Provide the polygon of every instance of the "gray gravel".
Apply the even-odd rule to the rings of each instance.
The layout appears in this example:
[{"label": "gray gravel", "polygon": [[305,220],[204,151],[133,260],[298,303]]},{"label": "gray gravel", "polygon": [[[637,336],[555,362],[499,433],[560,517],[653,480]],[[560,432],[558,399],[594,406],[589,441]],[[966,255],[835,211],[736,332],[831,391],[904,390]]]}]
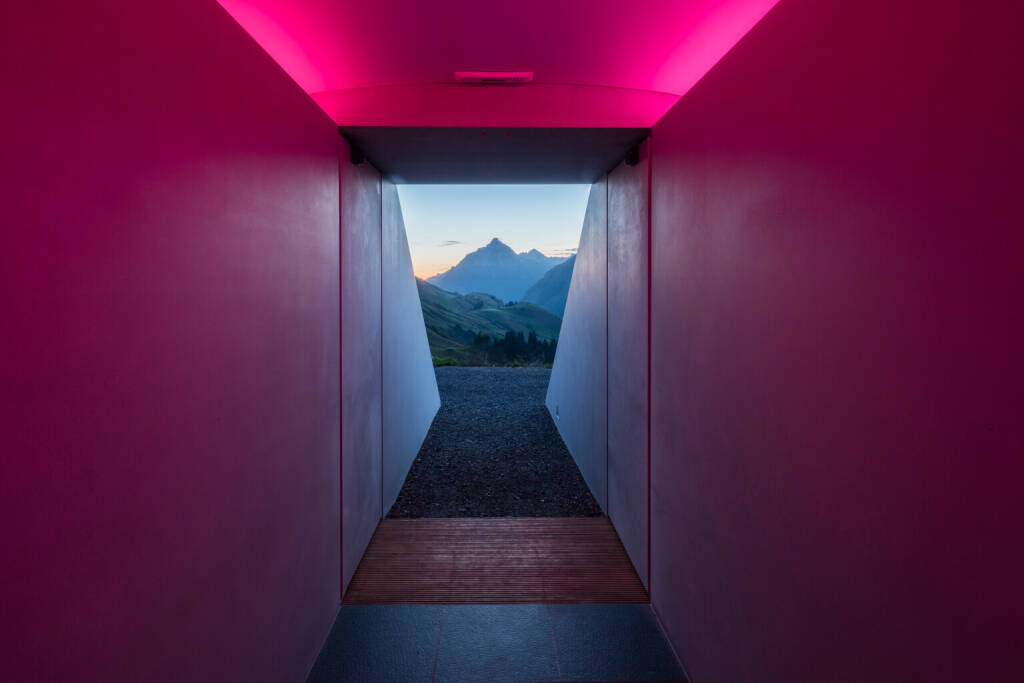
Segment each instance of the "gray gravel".
[{"label": "gray gravel", "polygon": [[389,517],[495,517],[499,516],[538,517],[595,516],[601,513],[543,403],[551,370],[542,368],[476,367],[438,367],[436,373],[442,403]]}]

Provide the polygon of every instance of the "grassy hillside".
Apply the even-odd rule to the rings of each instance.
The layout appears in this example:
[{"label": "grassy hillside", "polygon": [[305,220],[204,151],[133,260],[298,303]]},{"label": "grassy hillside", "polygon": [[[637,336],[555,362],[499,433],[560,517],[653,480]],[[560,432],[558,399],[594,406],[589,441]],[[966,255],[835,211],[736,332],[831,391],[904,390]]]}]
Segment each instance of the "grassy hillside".
[{"label": "grassy hillside", "polygon": [[557,339],[562,319],[530,302],[519,302],[507,305],[498,299],[487,294],[476,293],[460,295],[446,291],[417,278],[417,282],[431,353],[436,356],[459,356],[461,350],[472,346],[476,335],[482,334],[501,339],[508,331],[521,332],[525,335],[532,331],[536,333],[538,340],[552,340]]}]

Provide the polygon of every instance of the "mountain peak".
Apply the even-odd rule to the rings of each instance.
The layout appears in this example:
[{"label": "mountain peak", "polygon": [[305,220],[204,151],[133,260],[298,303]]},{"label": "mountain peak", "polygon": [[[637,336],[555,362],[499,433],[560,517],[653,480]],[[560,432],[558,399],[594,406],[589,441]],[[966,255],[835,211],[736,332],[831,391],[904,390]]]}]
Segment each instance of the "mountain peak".
[{"label": "mountain peak", "polygon": [[519,253],[519,257],[533,262],[545,264],[550,267],[562,261],[563,259],[549,257],[538,250],[534,248],[526,252]]},{"label": "mountain peak", "polygon": [[484,246],[466,255],[457,265],[442,273],[430,278],[428,282],[449,291],[464,294],[475,292],[487,293],[503,301],[518,301],[527,289],[552,267],[565,259],[547,257],[536,248],[520,254],[496,237]]},{"label": "mountain peak", "polygon": [[510,259],[516,256],[515,252],[509,246],[502,242],[499,238],[495,237],[483,247],[479,248],[465,257],[471,260],[480,258],[491,259]]}]

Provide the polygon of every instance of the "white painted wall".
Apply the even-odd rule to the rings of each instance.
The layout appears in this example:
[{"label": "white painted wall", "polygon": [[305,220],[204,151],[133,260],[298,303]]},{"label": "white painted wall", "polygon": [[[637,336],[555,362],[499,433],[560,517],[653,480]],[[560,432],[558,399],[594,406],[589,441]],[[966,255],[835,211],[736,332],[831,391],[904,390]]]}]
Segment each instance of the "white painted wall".
[{"label": "white painted wall", "polygon": [[440,405],[440,400],[411,260],[409,247],[396,186],[385,179],[382,190],[382,324],[383,420],[382,506],[385,515],[394,502]]},{"label": "white painted wall", "polygon": [[577,463],[586,482],[603,510],[607,510],[607,378],[606,372],[607,252],[607,181],[603,179],[592,186],[585,215],[580,243],[547,394],[546,404],[564,441]]}]

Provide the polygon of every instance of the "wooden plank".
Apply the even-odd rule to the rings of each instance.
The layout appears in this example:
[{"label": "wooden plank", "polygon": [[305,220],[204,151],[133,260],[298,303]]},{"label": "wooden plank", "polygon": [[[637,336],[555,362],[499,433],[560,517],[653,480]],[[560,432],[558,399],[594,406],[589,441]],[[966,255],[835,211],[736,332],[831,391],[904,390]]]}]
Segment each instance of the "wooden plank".
[{"label": "wooden plank", "polygon": [[497,518],[387,519],[381,522],[345,594],[344,604],[493,603],[647,603],[649,598],[608,518]]}]

